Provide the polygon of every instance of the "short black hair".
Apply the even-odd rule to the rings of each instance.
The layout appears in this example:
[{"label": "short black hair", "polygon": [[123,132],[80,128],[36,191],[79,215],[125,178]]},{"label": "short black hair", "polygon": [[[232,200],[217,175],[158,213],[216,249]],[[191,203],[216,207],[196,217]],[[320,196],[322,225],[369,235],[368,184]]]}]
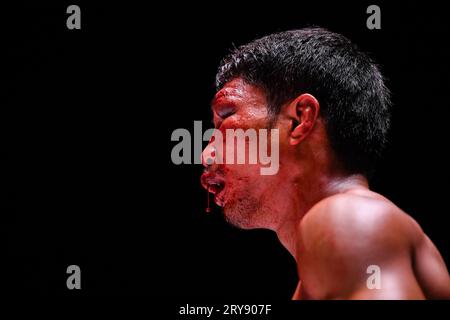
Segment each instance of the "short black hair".
[{"label": "short black hair", "polygon": [[310,93],[317,98],[321,107],[320,115],[324,120],[332,148],[346,169],[352,173],[362,173],[369,177],[373,174],[373,169],[385,146],[390,125],[390,92],[385,86],[383,77],[378,67],[370,57],[344,36],[324,29],[314,27],[271,34],[234,49],[221,63],[216,78],[216,89],[218,90],[231,80],[238,77],[263,89],[266,95],[270,114],[277,116],[283,105],[303,93]]}]

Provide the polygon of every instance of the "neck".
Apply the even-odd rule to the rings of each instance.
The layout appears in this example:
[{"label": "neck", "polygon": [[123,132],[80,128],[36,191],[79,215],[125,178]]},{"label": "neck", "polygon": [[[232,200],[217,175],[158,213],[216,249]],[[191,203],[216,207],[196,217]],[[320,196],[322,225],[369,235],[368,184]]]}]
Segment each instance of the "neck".
[{"label": "neck", "polygon": [[340,176],[330,177],[322,179],[316,179],[316,184],[305,184],[309,186],[304,190],[298,187],[296,182],[293,185],[293,195],[290,200],[290,204],[283,220],[275,230],[279,239],[282,244],[291,254],[297,260],[297,245],[299,238],[298,227],[302,219],[315,204],[324,199],[333,195],[350,191],[356,189],[368,189],[368,183],[366,178],[362,175],[357,175],[348,175],[344,177]]}]

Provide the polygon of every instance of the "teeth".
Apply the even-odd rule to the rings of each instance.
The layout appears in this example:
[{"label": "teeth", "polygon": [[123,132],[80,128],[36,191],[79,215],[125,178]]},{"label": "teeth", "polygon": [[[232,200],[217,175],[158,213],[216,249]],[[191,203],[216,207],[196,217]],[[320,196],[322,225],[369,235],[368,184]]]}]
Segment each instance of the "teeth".
[{"label": "teeth", "polygon": [[211,185],[214,186],[221,187],[221,184],[216,182],[212,182]]},{"label": "teeth", "polygon": [[216,182],[211,182],[209,185],[211,192],[215,194],[219,193],[223,188],[223,184]]}]

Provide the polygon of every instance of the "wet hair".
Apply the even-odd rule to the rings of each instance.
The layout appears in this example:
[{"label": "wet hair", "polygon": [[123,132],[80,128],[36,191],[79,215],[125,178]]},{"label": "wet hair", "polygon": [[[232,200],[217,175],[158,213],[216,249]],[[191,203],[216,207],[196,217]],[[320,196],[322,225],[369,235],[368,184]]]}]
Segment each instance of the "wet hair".
[{"label": "wet hair", "polygon": [[270,115],[277,116],[282,106],[303,93],[309,93],[316,97],[320,105],[320,115],[324,120],[330,143],[336,155],[348,172],[365,174],[370,177],[387,141],[387,135],[390,124],[390,93],[384,83],[383,77],[378,67],[367,54],[361,51],[352,42],[342,35],[320,28],[307,28],[271,34],[238,47],[222,60],[216,78],[216,89],[220,90],[226,83],[235,78],[242,78],[248,83],[262,88],[267,98]]}]

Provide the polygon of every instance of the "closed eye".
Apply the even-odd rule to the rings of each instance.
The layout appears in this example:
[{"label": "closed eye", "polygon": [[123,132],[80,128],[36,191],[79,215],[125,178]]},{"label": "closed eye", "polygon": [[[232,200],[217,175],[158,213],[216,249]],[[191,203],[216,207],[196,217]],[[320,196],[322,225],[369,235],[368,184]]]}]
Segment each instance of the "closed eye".
[{"label": "closed eye", "polygon": [[216,129],[220,128],[221,125],[224,120],[229,117],[236,113],[237,109],[236,105],[234,103],[222,102],[220,103],[216,103],[212,108],[214,116],[214,120],[215,126]]},{"label": "closed eye", "polygon": [[232,115],[236,112],[236,108],[232,105],[223,105],[221,106],[216,108],[216,113],[220,118],[224,119]]}]

